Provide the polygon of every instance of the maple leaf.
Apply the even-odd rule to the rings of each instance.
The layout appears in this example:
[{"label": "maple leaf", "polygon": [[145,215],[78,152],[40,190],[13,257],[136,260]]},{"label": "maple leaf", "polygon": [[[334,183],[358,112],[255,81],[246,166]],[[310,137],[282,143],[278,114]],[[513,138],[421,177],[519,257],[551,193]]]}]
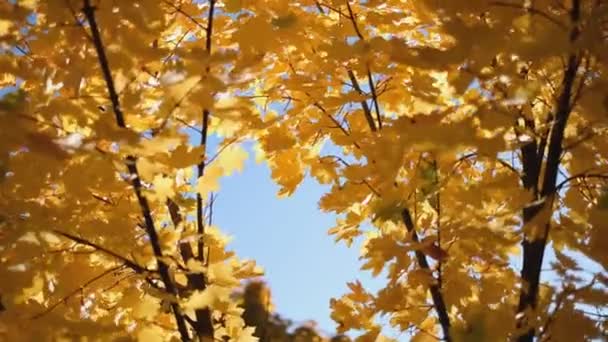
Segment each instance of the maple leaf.
[{"label": "maple leaf", "polygon": [[174,190],[175,185],[173,179],[160,175],[156,175],[152,182],[154,187],[154,191],[155,197],[164,202],[168,198],[172,198],[175,194],[175,188]]}]

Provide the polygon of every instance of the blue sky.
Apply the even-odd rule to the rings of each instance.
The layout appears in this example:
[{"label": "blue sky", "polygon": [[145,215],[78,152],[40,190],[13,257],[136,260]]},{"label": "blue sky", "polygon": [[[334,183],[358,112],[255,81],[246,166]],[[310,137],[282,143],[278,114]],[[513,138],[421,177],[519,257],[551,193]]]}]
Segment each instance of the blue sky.
[{"label": "blue sky", "polygon": [[265,279],[271,288],[276,311],[284,317],[293,320],[297,323],[312,319],[318,323],[322,331],[332,334],[336,328],[330,317],[329,301],[331,297],[338,297],[347,292],[347,282],[359,279],[365,284],[379,286],[380,280],[371,278],[370,274],[359,270],[360,262],[358,261],[359,249],[355,246],[348,248],[342,243],[336,244],[326,231],[335,224],[335,216],[318,211],[317,201],[326,190],[313,180],[307,179],[290,198],[278,198],[276,194],[278,189],[270,177],[270,171],[265,164],[257,164],[251,155],[245,166],[244,172],[224,178],[221,183],[221,188],[214,209],[214,223],[224,232],[234,237],[228,248],[236,251],[240,258],[254,258],[265,270]]}]

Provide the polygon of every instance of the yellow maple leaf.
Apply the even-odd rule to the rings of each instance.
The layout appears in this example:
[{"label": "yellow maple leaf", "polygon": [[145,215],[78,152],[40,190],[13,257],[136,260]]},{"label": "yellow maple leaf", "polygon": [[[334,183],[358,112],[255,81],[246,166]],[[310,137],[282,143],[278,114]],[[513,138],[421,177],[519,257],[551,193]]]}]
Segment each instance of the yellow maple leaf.
[{"label": "yellow maple leaf", "polygon": [[222,303],[226,303],[230,302],[231,289],[221,286],[214,284],[210,284],[205,290],[201,291],[196,291],[188,298],[182,303],[182,307],[186,309],[198,309],[210,307],[211,308],[219,308]]},{"label": "yellow maple leaf", "polygon": [[175,149],[170,153],[169,160],[168,162],[170,166],[177,168],[185,168],[200,163],[204,150],[204,146],[191,147],[186,144],[181,144]]},{"label": "yellow maple leaf", "polygon": [[203,196],[206,196],[209,192],[213,192],[218,191],[220,186],[219,179],[223,176],[224,170],[220,165],[216,164],[212,164],[206,168],[204,175],[198,179],[196,187],[196,191]]},{"label": "yellow maple leaf", "polygon": [[233,269],[227,264],[223,262],[214,263],[209,266],[209,278],[211,282],[218,285],[227,287],[239,285],[238,279],[233,275]]},{"label": "yellow maple leaf", "polygon": [[201,76],[191,76],[181,81],[177,82],[173,84],[173,83],[169,84],[166,89],[167,89],[167,93],[170,97],[170,98],[176,102],[180,102],[184,100],[189,94],[193,92],[198,85],[199,81],[201,80]]},{"label": "yellow maple leaf", "polygon": [[233,144],[223,150],[220,154],[216,162],[220,165],[222,169],[224,174],[228,176],[237,171],[242,172],[244,167],[244,164],[248,157],[247,152],[239,145],[235,145]]},{"label": "yellow maple leaf", "polygon": [[160,175],[156,175],[153,180],[154,192],[155,197],[160,201],[163,202],[167,199],[175,196],[175,183],[173,179]]},{"label": "yellow maple leaf", "polygon": [[255,331],[255,327],[247,327],[243,328],[236,341],[237,342],[255,342],[259,341],[259,338],[254,336]]}]

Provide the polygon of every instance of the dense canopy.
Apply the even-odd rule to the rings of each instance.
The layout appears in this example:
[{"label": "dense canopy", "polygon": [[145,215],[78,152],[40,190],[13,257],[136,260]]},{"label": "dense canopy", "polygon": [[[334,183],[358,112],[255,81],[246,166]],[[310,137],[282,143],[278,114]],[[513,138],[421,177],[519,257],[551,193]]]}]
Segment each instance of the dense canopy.
[{"label": "dense canopy", "polygon": [[270,324],[257,324],[235,294],[245,280],[262,276],[261,267],[225,247],[228,239],[213,223],[212,206],[221,178],[242,170],[249,153],[242,143],[254,141],[256,158],[268,165],[281,197],[292,195],[307,176],[330,188],[318,202],[320,211],[338,214],[336,225],[327,229],[338,243],[361,245],[362,268],[383,279],[383,288],[374,292],[353,278],[344,297],[329,299],[338,333],[349,333],[360,341],[388,341],[396,330],[400,339],[416,341],[568,341],[599,340],[607,337],[608,193],[608,2],[599,0],[466,0],[290,0],[0,0],[0,297],[0,339],[10,341],[77,340],[206,341],[315,341],[314,328],[271,338],[261,332]]}]

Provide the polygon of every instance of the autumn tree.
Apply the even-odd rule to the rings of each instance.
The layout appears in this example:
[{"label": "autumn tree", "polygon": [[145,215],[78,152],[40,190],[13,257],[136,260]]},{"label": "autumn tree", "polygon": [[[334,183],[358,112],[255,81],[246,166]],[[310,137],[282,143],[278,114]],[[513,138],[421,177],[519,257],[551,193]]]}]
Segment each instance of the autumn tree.
[{"label": "autumn tree", "polygon": [[[128,336],[146,340],[254,340],[254,329],[245,325],[243,310],[230,295],[242,280],[260,274],[253,261],[243,261],[225,249],[226,239],[212,223],[213,193],[220,191],[218,179],[240,169],[247,156],[239,143],[254,139],[258,157],[267,163],[283,197],[292,194],[307,175],[331,188],[319,201],[319,209],[340,215],[330,233],[339,242],[362,244],[363,269],[387,281],[375,294],[358,281],[349,282],[349,293],[330,302],[340,331],[363,331],[360,341],[387,340],[381,318],[387,318],[391,327],[417,340],[589,340],[606,336],[608,200],[607,123],[608,4],[598,0],[473,1],[226,0],[192,1],[26,0],[0,3],[0,86],[6,88],[0,107],[1,196],[0,275],[1,314],[0,333],[10,340],[41,340],[84,336],[106,340]],[[209,138],[220,142],[212,151]]]}]

